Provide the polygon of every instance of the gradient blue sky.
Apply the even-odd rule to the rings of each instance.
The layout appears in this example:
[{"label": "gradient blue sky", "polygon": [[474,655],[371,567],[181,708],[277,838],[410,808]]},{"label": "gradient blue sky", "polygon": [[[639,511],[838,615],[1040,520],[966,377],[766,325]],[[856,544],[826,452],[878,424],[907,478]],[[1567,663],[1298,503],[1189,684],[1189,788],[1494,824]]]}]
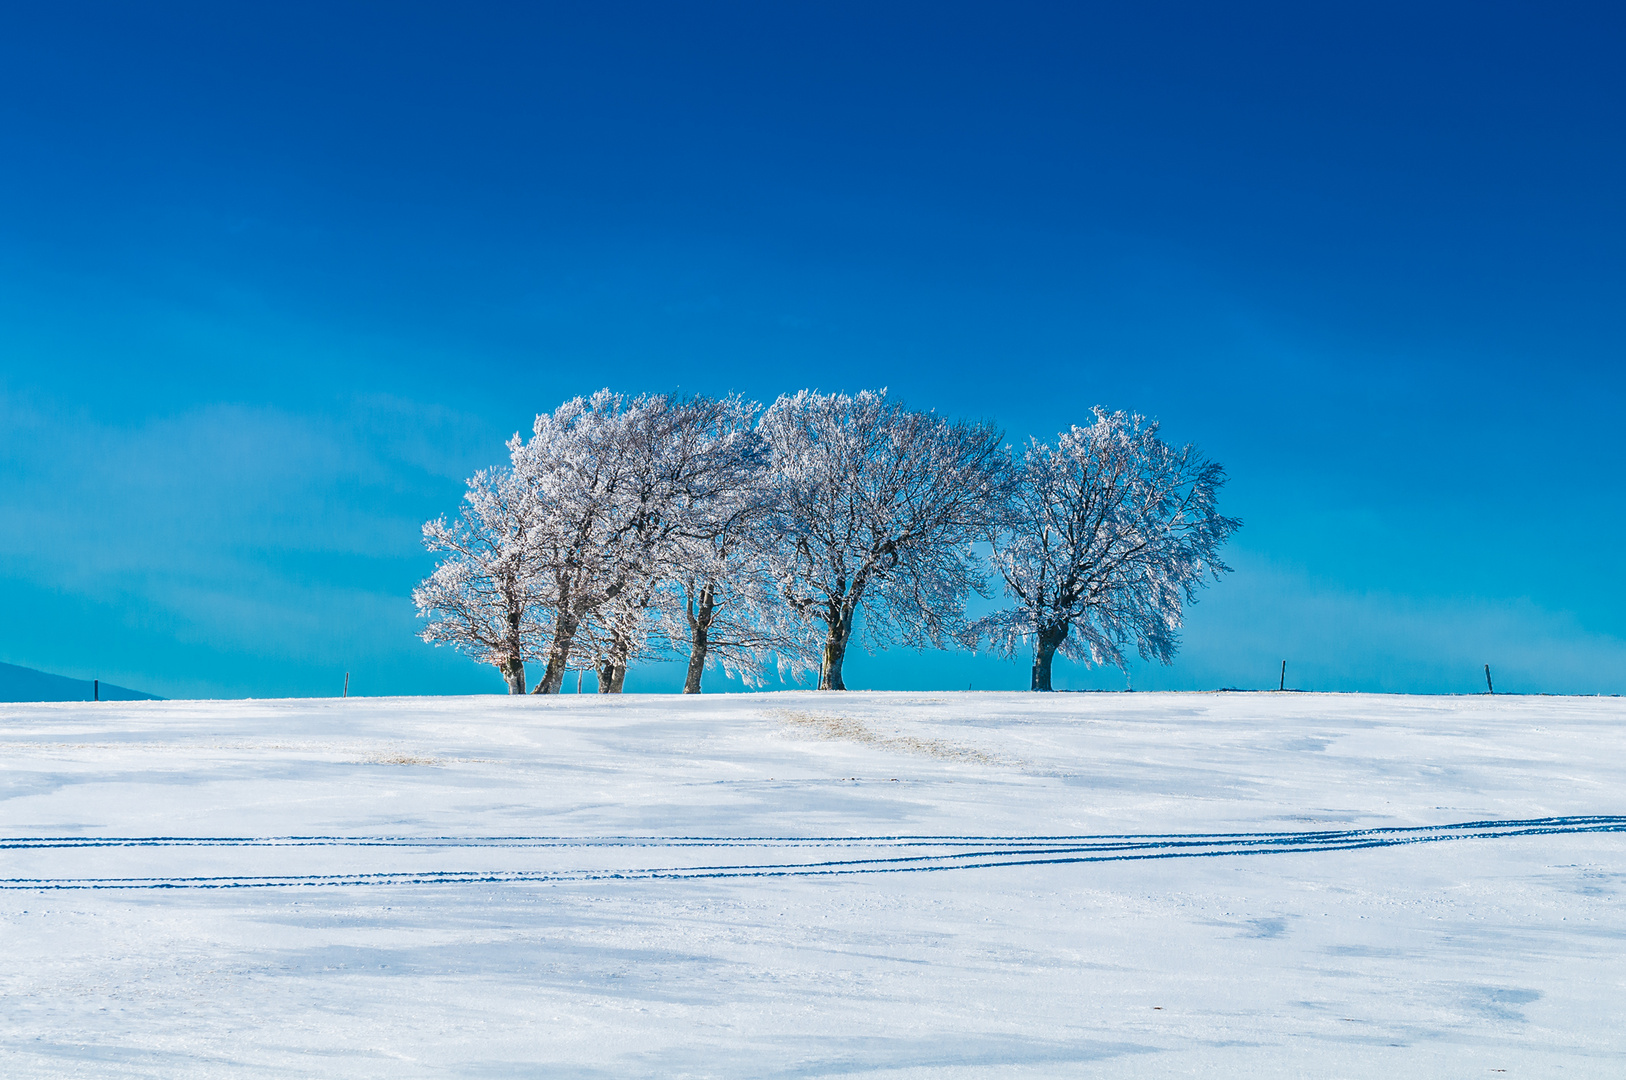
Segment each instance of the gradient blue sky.
[{"label": "gradient blue sky", "polygon": [[[1626,18],[1619,7],[1521,4],[768,5],[64,4],[8,7],[0,31],[0,660],[181,697],[336,693],[347,669],[359,694],[499,691],[496,672],[416,641],[409,589],[432,565],[417,542],[421,520],[456,508],[463,480],[540,410],[598,387],[748,393],[887,386],[914,405],[998,420],[1013,438],[1051,434],[1101,404],[1156,415],[1170,439],[1195,441],[1230,470],[1223,508],[1247,522],[1228,552],[1236,571],[1193,607],[1178,662],[1132,671],[1136,689],[1274,685],[1280,659],[1303,688],[1474,692],[1489,661],[1503,690],[1626,692],[1626,572],[1622,569],[1626,135]],[[1024,687],[1026,662],[898,652],[849,660],[857,687]],[[1123,675],[1063,665],[1060,686],[1123,687]],[[675,689],[678,670],[635,671],[628,688]]]}]

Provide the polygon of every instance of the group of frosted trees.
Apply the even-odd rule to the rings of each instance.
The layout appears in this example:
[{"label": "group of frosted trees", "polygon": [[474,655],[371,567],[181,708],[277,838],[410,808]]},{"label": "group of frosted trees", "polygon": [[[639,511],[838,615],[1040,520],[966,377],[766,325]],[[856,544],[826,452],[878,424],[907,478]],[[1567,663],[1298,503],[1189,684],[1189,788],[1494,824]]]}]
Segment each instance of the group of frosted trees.
[{"label": "group of frosted trees", "polygon": [[[501,671],[512,694],[526,693],[528,663],[542,668],[534,693],[559,693],[569,671],[594,671],[600,692],[620,692],[629,666],[645,657],[687,656],[686,692],[699,693],[704,672],[718,668],[756,686],[770,668],[794,677],[817,673],[819,689],[843,690],[843,661],[856,633],[872,648],[964,645],[1011,656],[1031,644],[1033,690],[1049,690],[1055,653],[1084,663],[1125,665],[1128,651],[1167,663],[1176,652],[1183,607],[1208,578],[1226,571],[1216,552],[1240,522],[1219,515],[1215,501],[1225,473],[1190,446],[1170,447],[1142,416],[1095,411],[1093,423],[1013,450],[994,427],[911,410],[882,391],[844,395],[801,391],[763,407],[736,397],[625,396],[604,390],[537,417],[530,439],[511,438],[508,464],[473,476],[457,520],[436,519],[423,527],[426,546],[442,560],[413,593],[428,643],[451,645]],[[987,596],[991,569],[1009,605],[981,619],[967,619],[971,594]]]}]

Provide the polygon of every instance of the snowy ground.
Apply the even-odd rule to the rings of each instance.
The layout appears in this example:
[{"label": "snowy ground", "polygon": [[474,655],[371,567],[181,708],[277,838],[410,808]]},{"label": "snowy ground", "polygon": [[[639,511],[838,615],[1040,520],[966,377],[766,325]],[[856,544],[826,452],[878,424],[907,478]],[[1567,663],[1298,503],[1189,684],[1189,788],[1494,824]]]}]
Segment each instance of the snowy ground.
[{"label": "snowy ground", "polygon": [[1616,699],[1220,694],[843,694],[0,705],[0,1075],[23,1076],[1264,1076],[1321,1077],[1626,1076],[1626,815],[1626,764],[1626,704]]}]

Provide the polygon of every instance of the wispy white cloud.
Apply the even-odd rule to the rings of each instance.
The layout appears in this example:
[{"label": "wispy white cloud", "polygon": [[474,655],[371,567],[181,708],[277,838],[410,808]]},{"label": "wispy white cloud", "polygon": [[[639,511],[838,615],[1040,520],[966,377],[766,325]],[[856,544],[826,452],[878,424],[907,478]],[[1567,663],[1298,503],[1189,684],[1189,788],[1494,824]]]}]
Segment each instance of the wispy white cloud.
[{"label": "wispy white cloud", "polygon": [[316,660],[336,652],[377,652],[381,637],[406,649],[417,647],[407,592],[427,561],[417,541],[424,518],[455,508],[463,477],[480,445],[479,424],[445,407],[382,395],[351,400],[321,414],[296,415],[278,408],[211,404],[121,425],[102,422],[38,396],[0,395],[0,555],[6,575],[31,586],[138,609],[148,630],[173,641],[293,660]]}]

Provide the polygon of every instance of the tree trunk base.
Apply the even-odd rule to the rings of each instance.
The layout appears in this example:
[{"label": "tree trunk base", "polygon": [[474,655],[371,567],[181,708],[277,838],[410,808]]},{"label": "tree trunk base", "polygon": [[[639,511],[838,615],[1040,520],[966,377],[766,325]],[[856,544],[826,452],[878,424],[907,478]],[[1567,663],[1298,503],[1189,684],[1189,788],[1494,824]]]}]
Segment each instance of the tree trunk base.
[{"label": "tree trunk base", "polygon": [[1065,640],[1070,626],[1066,622],[1057,626],[1047,627],[1040,631],[1036,640],[1030,690],[1041,692],[1053,692],[1052,679],[1052,672],[1054,656],[1061,643]]}]

